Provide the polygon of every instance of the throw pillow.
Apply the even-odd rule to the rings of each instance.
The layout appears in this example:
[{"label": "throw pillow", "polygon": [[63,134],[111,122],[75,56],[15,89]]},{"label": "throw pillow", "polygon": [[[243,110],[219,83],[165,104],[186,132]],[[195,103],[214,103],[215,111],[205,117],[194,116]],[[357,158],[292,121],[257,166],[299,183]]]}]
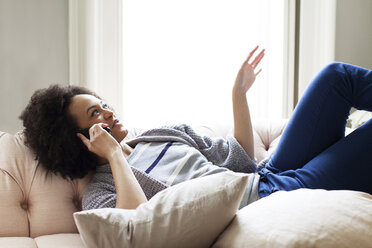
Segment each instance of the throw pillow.
[{"label": "throw pillow", "polygon": [[170,247],[210,247],[217,237],[231,221],[235,215],[245,190],[249,175],[240,173],[224,172],[187,181],[168,188],[158,193],[147,202],[140,205],[135,210],[113,209],[108,208],[82,211],[74,214],[74,218],[84,244],[89,248],[139,247],[159,247],[163,248]]},{"label": "throw pillow", "polygon": [[275,247],[279,248],[306,247],[316,247],[320,248],[331,247],[371,247],[372,213],[372,195],[360,192],[343,190],[335,191],[301,189],[289,192],[280,191],[249,205],[243,209],[239,210],[235,218],[225,232],[223,232],[216,242],[213,248],[218,248],[227,247],[231,248],[238,247]]}]

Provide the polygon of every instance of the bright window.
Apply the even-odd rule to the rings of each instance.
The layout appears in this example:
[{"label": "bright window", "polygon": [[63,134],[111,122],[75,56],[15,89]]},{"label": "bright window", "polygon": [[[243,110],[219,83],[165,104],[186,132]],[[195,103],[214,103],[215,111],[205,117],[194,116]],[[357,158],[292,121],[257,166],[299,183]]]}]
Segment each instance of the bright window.
[{"label": "bright window", "polygon": [[183,123],[196,124],[232,123],[231,91],[237,72],[251,49],[258,45],[266,50],[266,55],[260,65],[263,70],[248,94],[249,103],[253,120],[264,118],[282,118],[283,56],[283,40],[284,0],[189,0],[185,1],[175,0],[123,0],[123,114],[122,119],[127,126],[144,127],[153,127],[158,125]]}]

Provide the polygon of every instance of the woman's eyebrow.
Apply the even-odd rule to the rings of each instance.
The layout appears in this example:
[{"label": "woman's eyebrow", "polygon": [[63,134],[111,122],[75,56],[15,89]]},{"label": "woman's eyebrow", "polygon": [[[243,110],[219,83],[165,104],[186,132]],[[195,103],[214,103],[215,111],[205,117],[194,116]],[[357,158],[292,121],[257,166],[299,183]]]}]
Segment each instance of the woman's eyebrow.
[{"label": "woman's eyebrow", "polygon": [[[87,109],[86,113],[88,114],[89,110],[93,108],[97,107],[97,104],[91,106]],[[101,105],[103,101],[100,101],[100,103]]]}]

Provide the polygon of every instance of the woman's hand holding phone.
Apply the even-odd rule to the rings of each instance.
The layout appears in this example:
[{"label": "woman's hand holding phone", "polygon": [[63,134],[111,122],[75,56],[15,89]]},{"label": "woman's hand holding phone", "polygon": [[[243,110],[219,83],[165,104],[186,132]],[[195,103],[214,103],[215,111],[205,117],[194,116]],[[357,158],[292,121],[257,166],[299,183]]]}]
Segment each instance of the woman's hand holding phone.
[{"label": "woman's hand holding phone", "polygon": [[110,165],[117,195],[115,207],[125,209],[135,209],[142,203],[147,201],[146,197],[143,191],[124,156],[121,145],[104,129],[108,125],[103,123],[99,123],[93,125],[89,130],[90,139],[86,138],[83,134],[77,132],[77,135],[83,142],[87,146],[88,150],[92,152],[107,161]]},{"label": "woman's hand holding phone", "polygon": [[77,135],[82,141],[90,151],[102,158],[108,160],[112,159],[112,158],[117,151],[122,152],[121,149],[122,149],[120,145],[104,128],[108,127],[108,125],[104,123],[99,123],[93,125],[89,130],[89,134],[90,140],[82,134],[77,132]]}]

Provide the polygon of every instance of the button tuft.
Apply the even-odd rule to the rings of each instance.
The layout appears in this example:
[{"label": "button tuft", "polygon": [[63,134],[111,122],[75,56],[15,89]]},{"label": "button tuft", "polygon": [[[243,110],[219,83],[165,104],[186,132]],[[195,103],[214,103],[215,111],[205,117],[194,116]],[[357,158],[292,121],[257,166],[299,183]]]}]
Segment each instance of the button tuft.
[{"label": "button tuft", "polygon": [[76,197],[75,196],[72,200],[73,203],[77,209],[81,209],[81,204],[80,200]]},{"label": "button tuft", "polygon": [[28,209],[28,203],[26,202],[22,202],[20,205],[23,210],[27,211]]}]

